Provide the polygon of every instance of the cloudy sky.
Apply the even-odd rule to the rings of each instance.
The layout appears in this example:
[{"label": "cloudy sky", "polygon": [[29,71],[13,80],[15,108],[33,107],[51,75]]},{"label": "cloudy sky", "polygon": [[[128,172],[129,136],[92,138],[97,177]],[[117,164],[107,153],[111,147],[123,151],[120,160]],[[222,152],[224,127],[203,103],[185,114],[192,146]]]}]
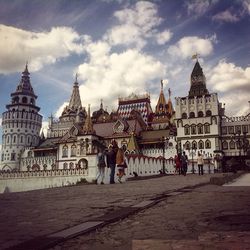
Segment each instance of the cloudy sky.
[{"label": "cloudy sky", "polygon": [[69,100],[76,72],[78,76],[82,103],[86,108],[90,102],[92,112],[98,108],[102,98],[105,106],[110,111],[117,108],[117,98],[127,96],[133,92],[137,94],[150,93],[151,97],[152,108],[154,109],[160,90],[160,80],[165,79],[164,91],[167,97],[167,90],[170,86],[172,93],[172,98],[179,96],[186,96],[190,86],[190,75],[195,62],[190,58],[195,52],[201,56],[199,60],[207,79],[207,87],[210,92],[218,92],[220,101],[226,104],[226,114],[235,116],[247,113],[249,108],[250,72],[250,0],[162,0],[146,1],[112,0],[52,0],[0,0],[0,112],[5,111],[5,105],[10,102],[10,93],[14,91],[27,61],[31,75],[31,81],[38,98],[37,102],[40,107],[45,123],[50,113],[58,116],[64,104]]}]

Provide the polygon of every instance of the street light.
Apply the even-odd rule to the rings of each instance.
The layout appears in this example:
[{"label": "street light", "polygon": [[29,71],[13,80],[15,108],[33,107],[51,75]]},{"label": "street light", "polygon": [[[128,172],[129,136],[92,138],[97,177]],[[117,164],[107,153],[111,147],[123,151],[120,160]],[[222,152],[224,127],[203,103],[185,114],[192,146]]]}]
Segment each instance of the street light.
[{"label": "street light", "polygon": [[192,144],[191,148],[192,149],[188,148],[189,156],[191,151],[191,155],[192,159],[191,157],[192,161],[192,174],[196,173],[195,172],[194,167],[194,162],[193,158],[196,153],[196,151],[197,149],[195,144]]},{"label": "street light", "polygon": [[165,152],[166,142],[170,141],[168,140],[170,139],[166,137],[162,137],[163,151],[163,167],[162,165],[163,169],[162,170],[163,174],[165,174]]}]

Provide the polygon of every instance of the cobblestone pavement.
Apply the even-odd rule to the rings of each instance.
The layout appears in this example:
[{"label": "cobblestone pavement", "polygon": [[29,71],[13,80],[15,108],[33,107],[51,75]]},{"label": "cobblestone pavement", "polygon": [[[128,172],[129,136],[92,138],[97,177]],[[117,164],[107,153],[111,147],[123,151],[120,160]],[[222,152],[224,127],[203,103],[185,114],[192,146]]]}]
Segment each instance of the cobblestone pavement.
[{"label": "cobblestone pavement", "polygon": [[235,250],[250,249],[250,187],[231,187],[210,185],[206,185],[185,193],[167,198],[154,206],[137,214],[103,228],[96,232],[89,233],[67,241],[56,246],[51,249],[56,250],[77,249],[82,250],[99,249],[97,250],[112,249],[124,250],[122,249],[145,250],[149,249],[156,250],[183,249],[188,250],[215,249],[220,250],[228,249]]},{"label": "cobblestone pavement", "polygon": [[[107,213],[123,207],[127,207],[138,203],[143,200],[151,198],[170,190],[174,190],[180,188],[208,182],[211,176],[219,176],[223,174],[209,175],[207,174],[203,176],[194,175],[180,176],[163,176],[165,177],[136,181],[130,181],[122,184],[108,185],[85,185],[59,188],[29,191],[30,192],[0,194],[0,250],[43,235],[47,235],[66,228],[74,226],[98,216],[101,216]],[[113,239],[115,245],[117,244],[115,239]]]}]

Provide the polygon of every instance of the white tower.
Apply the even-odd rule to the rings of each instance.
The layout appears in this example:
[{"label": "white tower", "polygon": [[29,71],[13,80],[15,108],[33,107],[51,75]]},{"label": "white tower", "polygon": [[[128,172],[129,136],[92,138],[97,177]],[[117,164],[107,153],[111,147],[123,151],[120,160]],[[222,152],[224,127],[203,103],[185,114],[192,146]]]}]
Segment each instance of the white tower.
[{"label": "white tower", "polygon": [[20,170],[20,161],[21,155],[25,147],[37,146],[39,142],[39,135],[42,123],[42,116],[38,113],[40,108],[36,106],[36,101],[37,97],[34,93],[33,89],[31,85],[30,80],[27,64],[23,73],[22,74],[21,80],[17,87],[15,92],[11,93],[11,104],[6,105],[7,110],[2,115],[2,129],[3,133],[2,138],[2,149],[1,162],[0,169],[5,170]]},{"label": "white tower", "polygon": [[210,93],[207,89],[205,76],[201,67],[197,60],[192,72],[190,80],[190,88],[188,96],[176,98],[176,114],[175,119],[177,127],[177,134],[178,148],[179,152],[185,150],[187,155],[191,158],[196,159],[199,152],[206,156],[211,156],[215,150],[220,150],[220,134],[221,118],[223,114],[222,106],[218,99],[217,93]]}]

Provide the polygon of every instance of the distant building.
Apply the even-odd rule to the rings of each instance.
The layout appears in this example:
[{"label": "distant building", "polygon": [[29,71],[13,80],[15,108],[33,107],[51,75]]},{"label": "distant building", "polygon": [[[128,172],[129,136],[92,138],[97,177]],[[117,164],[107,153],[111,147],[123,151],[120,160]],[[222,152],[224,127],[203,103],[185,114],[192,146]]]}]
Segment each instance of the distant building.
[{"label": "distant building", "polygon": [[206,78],[197,59],[190,78],[190,89],[188,95],[184,97],[176,97],[176,114],[175,118],[177,129],[177,135],[178,151],[185,151],[189,158],[196,159],[199,152],[206,156],[212,156],[216,150],[221,150],[221,144],[220,135],[222,118],[224,114],[224,109],[218,99],[217,93],[209,93],[209,92],[206,86]]},{"label": "distant building", "polygon": [[[24,94],[27,100],[23,99],[22,105],[13,98],[11,105],[7,105],[8,111],[3,114],[3,128],[9,128],[4,131],[3,137],[4,141],[1,168],[5,170],[32,171],[67,169],[85,169],[90,175],[94,176],[96,165],[96,157],[97,153],[100,148],[105,148],[111,143],[115,143],[124,150],[125,154],[142,155],[150,157],[163,157],[163,152],[165,158],[173,158],[176,153],[176,143],[175,139],[176,131],[173,121],[174,111],[170,96],[168,102],[166,102],[162,85],[158,102],[154,113],[151,107],[149,94],[139,96],[134,94],[124,98],[119,98],[117,111],[109,113],[103,109],[103,102],[101,101],[100,109],[93,112],[91,117],[90,104],[87,113],[81,102],[79,91],[79,85],[76,78],[74,83],[72,92],[69,103],[64,109],[58,120],[54,119],[52,115],[49,118],[47,136],[45,139],[43,132],[39,138],[39,133],[41,128],[42,118],[38,113],[39,108],[35,106],[35,96],[29,81],[29,75],[27,65],[22,77],[23,87],[18,87],[19,92],[17,92],[20,101]],[[11,124],[16,120],[13,114],[17,109],[21,112],[23,107],[27,107],[27,111],[22,111],[27,113],[27,125],[22,125],[25,133],[25,138],[21,139],[22,134],[19,133],[18,121],[14,131]],[[13,153],[12,158],[8,158],[11,149]],[[11,96],[17,96],[14,92]],[[22,140],[23,145],[18,144]],[[14,140],[16,147],[13,147]],[[19,155],[14,157],[14,153]]]},{"label": "distant building", "polygon": [[21,170],[20,166],[21,160],[23,153],[27,147],[34,147],[38,146],[40,142],[40,138],[39,134],[41,129],[42,121],[42,116],[38,113],[40,109],[36,104],[37,97],[35,94],[30,81],[30,74],[28,71],[28,67],[27,64],[24,71],[22,74],[21,80],[17,87],[15,92],[11,93],[11,103],[6,105],[7,110],[2,115],[2,146],[1,165],[1,169],[6,170]]}]

